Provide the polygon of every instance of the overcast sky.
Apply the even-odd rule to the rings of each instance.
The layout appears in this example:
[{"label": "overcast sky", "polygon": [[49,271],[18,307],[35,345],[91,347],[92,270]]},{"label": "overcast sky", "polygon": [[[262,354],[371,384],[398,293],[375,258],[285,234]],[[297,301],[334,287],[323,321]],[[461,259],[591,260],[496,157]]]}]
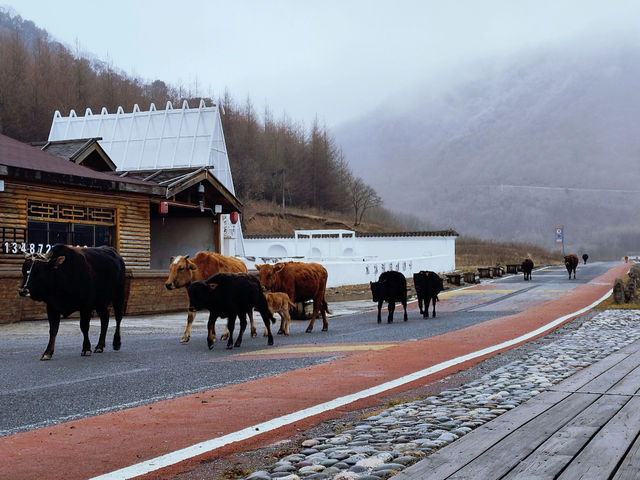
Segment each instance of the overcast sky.
[{"label": "overcast sky", "polygon": [[215,0],[110,0],[103,2],[80,0],[0,0],[0,5],[4,5],[47,31],[56,39],[111,63],[117,68],[148,81],[159,79],[173,85],[181,84],[194,90],[196,84],[200,95],[218,97],[227,88],[238,102],[249,95],[258,111],[268,104],[277,119],[286,112],[290,119],[310,124],[316,116],[331,129],[370,111],[387,98],[474,60],[488,58],[564,41],[586,33],[603,34],[640,28],[640,2],[633,0],[475,0],[388,0],[277,0],[271,1]]}]

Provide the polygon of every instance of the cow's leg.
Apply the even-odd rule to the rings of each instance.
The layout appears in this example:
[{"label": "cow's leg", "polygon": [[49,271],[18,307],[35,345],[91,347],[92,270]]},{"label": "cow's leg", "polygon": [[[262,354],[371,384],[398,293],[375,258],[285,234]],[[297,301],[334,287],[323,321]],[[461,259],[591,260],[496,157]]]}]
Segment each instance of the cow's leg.
[{"label": "cow's leg", "polygon": [[249,319],[250,320],[251,336],[252,338],[257,337],[257,332],[256,328],[254,324],[253,314],[253,310],[250,310],[248,313]]},{"label": "cow's leg", "polygon": [[207,343],[209,350],[213,349],[216,340],[215,329],[215,323],[217,318],[211,311],[210,313],[207,326],[208,332],[207,339]]},{"label": "cow's leg", "polygon": [[383,301],[378,301],[378,308],[377,323],[380,324],[381,322],[381,310],[383,305]]},{"label": "cow's leg", "polygon": [[394,322],[393,321],[393,316],[395,309],[395,299],[391,299],[393,300],[389,300],[388,305],[388,318],[387,322],[390,323]]},{"label": "cow's leg", "polygon": [[[184,332],[182,337],[180,341],[181,343],[185,343],[189,342],[190,338],[190,333],[192,324],[194,320],[196,313],[188,310],[187,324]],[[213,332],[214,338],[215,341],[215,331]]]},{"label": "cow's leg", "polygon": [[[265,326],[265,330],[268,338],[268,345],[273,345],[273,337],[270,326],[273,320],[275,320],[272,313],[266,306],[258,308]],[[281,317],[281,329],[282,327],[282,313],[280,313]]]},{"label": "cow's leg", "polygon": [[406,321],[408,320],[407,311],[407,302],[406,297],[404,300],[403,298],[402,304],[404,311],[404,318],[403,316],[404,321]]},{"label": "cow's leg", "polygon": [[288,306],[285,306],[281,313],[281,325],[280,330],[282,330],[285,336],[289,336],[290,322],[290,315],[288,310]]},{"label": "cow's leg", "polygon": [[96,309],[100,319],[100,333],[98,342],[94,349],[94,353],[103,353],[105,347],[106,341],[106,336],[108,328],[109,320],[109,316],[108,307],[104,306]]},{"label": "cow's leg", "polygon": [[45,350],[41,356],[40,360],[50,360],[54,352],[56,339],[59,328],[60,318],[60,313],[55,310],[47,304],[47,313],[49,325],[49,341],[47,346]]},{"label": "cow's leg", "polygon": [[[314,299],[313,304],[313,310],[310,321],[306,330],[306,333],[310,333],[313,329],[315,320],[320,311],[320,309],[318,304]],[[324,327],[323,330],[325,330]]]},{"label": "cow's leg", "polygon": [[241,312],[239,316],[240,322],[240,330],[238,336],[234,345],[234,347],[240,347],[241,345],[243,336],[246,329],[247,323],[246,313],[245,312]]},{"label": "cow's leg", "polygon": [[278,311],[278,313],[280,317],[280,325],[279,329],[277,332],[278,336],[279,335],[285,334],[285,330],[286,324],[285,316],[288,312],[287,313],[286,309],[281,309],[283,310]]},{"label": "cow's leg", "polygon": [[233,347],[233,334],[235,326],[236,315],[234,314],[229,316],[227,320],[227,329],[229,334],[227,340],[227,344],[226,348],[228,349],[232,349]]},{"label": "cow's leg", "polygon": [[[225,327],[225,328],[223,333],[220,338],[221,341],[227,340],[229,337],[229,330],[226,324]],[[214,332],[214,336],[215,338],[215,334]]]},{"label": "cow's leg", "polygon": [[326,303],[324,299],[324,293],[322,299],[319,303],[320,305],[320,312],[322,316],[323,320],[323,326],[322,331],[328,331],[328,321],[326,315],[328,308],[326,307]]},{"label": "cow's leg", "polygon": [[427,305],[427,309],[428,307],[428,303],[425,301],[428,299],[424,299],[424,302],[423,301],[423,299],[422,295],[418,295],[418,302],[419,310],[420,314],[424,316],[423,304],[424,303]]},{"label": "cow's leg", "polygon": [[113,338],[113,349],[116,351],[120,350],[121,344],[120,326],[124,311],[124,303],[119,300],[113,302],[114,315],[116,324],[115,330]]},{"label": "cow's leg", "polygon": [[432,315],[435,319],[436,315],[436,305],[437,297],[432,297],[431,302],[432,300],[433,308],[433,315]]},{"label": "cow's leg", "polygon": [[82,332],[83,336],[83,343],[81,355],[84,356],[90,356],[92,352],[91,351],[91,344],[88,336],[90,324],[91,314],[91,310],[82,310],[80,313],[80,328]]}]

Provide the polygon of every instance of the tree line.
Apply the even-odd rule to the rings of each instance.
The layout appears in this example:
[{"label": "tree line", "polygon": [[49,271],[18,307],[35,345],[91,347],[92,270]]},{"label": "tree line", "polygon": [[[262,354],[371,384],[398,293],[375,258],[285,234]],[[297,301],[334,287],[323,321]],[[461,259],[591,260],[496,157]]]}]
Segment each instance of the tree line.
[{"label": "tree line", "polygon": [[[179,105],[185,100],[195,108],[200,102],[188,89],[169,85],[160,80],[146,82],[128,75],[107,62],[87,57],[50,38],[47,32],[9,12],[0,10],[0,133],[25,142],[40,142],[47,139],[54,111],[58,110],[65,114],[73,109],[81,116],[88,107],[95,113],[106,107],[111,113],[121,105],[127,112],[135,103],[146,109],[150,102],[161,108],[169,101]],[[239,103],[226,91],[222,98],[206,101],[220,104],[224,109],[222,121],[236,194],[241,201],[268,200],[281,207],[314,208],[327,211],[350,212],[355,226],[362,222],[365,214],[382,203],[379,195],[352,172],[341,150],[326,127],[314,120],[309,128],[286,117],[276,120],[267,107],[261,116],[255,110],[250,99]]]}]

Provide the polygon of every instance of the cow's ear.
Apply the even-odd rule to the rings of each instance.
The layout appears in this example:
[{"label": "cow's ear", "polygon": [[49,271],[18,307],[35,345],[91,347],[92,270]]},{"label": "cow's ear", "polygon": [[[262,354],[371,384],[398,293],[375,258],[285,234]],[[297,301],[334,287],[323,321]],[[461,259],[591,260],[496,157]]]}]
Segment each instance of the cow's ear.
[{"label": "cow's ear", "polygon": [[185,255],[187,256],[184,256],[185,260],[189,258],[189,255]]},{"label": "cow's ear", "polygon": [[262,267],[263,269],[264,265],[261,264],[261,265],[256,264],[254,265],[257,270],[260,271]]},{"label": "cow's ear", "polygon": [[211,290],[215,290],[218,286],[218,284],[214,283],[213,283],[209,284],[210,291]]},{"label": "cow's ear", "polygon": [[56,268],[64,262],[66,257],[64,256],[60,256],[55,259],[53,263],[54,263],[54,268]]},{"label": "cow's ear", "polygon": [[187,260],[187,264],[189,269],[191,270],[195,270],[197,267],[193,261]]},{"label": "cow's ear", "polygon": [[170,264],[173,264],[175,260],[176,257],[174,256],[173,255],[170,259]]},{"label": "cow's ear", "polygon": [[285,266],[284,264],[278,264],[273,267],[273,272],[276,273],[282,270]]}]

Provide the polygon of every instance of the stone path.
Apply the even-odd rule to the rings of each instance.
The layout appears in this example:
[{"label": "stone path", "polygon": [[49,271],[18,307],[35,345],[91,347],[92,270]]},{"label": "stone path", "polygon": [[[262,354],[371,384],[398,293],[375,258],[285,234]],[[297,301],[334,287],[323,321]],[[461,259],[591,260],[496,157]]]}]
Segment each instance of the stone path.
[{"label": "stone path", "polygon": [[522,403],[560,381],[640,338],[640,311],[609,310],[601,313],[586,321],[577,329],[569,330],[557,340],[541,347],[537,351],[491,372],[477,380],[423,399],[393,406],[375,415],[360,420],[347,430],[305,440],[299,452],[288,455],[275,463],[244,477],[245,480],[299,479],[376,480],[387,478],[494,418]]}]

